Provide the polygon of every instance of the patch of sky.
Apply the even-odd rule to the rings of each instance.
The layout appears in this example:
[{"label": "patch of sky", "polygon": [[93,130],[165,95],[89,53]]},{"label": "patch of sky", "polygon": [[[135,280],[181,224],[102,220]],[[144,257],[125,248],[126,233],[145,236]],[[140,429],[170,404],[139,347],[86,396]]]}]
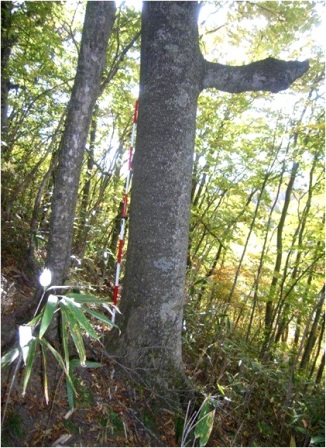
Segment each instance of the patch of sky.
[{"label": "patch of sky", "polygon": [[116,0],[116,4],[117,8],[125,7],[129,8],[133,8],[135,11],[139,11],[140,12],[142,8],[142,1],[138,0]]}]

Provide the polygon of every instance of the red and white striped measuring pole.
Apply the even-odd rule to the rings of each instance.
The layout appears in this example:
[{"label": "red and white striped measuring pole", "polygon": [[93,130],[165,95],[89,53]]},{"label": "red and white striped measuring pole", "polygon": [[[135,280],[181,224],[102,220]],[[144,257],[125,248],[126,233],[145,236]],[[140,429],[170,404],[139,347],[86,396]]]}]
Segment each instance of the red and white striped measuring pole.
[{"label": "red and white striped measuring pole", "polygon": [[[118,299],[120,284],[120,277],[122,257],[123,251],[125,232],[127,215],[128,203],[128,199],[130,187],[132,171],[132,162],[134,150],[134,144],[136,132],[138,117],[138,111],[139,101],[137,100],[135,104],[133,116],[132,131],[129,152],[128,169],[123,198],[123,202],[121,214],[121,222],[118,248],[116,268],[115,282],[113,294],[113,303],[116,307]],[[115,322],[116,309],[114,308],[112,315],[112,322]]]}]

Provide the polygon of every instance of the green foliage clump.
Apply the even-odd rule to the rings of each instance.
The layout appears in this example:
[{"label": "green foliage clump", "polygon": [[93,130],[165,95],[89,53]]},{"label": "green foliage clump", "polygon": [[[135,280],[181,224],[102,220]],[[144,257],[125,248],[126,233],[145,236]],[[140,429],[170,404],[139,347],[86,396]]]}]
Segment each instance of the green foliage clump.
[{"label": "green foliage clump", "polygon": [[[91,307],[95,305],[107,305],[105,300],[97,298],[89,294],[73,293],[69,293],[65,295],[49,294],[45,305],[38,315],[38,306],[35,313],[35,317],[27,324],[19,327],[19,346],[11,350],[1,357],[1,363],[2,369],[15,361],[17,362],[15,373],[12,379],[4,411],[5,416],[11,390],[17,372],[22,360],[24,364],[23,393],[24,396],[32,373],[35,360],[40,348],[43,364],[43,376],[45,401],[49,402],[48,377],[48,354],[52,355],[62,370],[66,378],[67,396],[70,409],[75,409],[77,397],[79,402],[88,401],[92,398],[74,372],[77,367],[90,368],[102,367],[100,363],[86,360],[86,351],[83,338],[85,334],[92,338],[99,340],[99,335],[87,314],[111,328],[117,326],[107,317]],[[53,342],[53,334],[48,341],[44,336],[46,332],[50,332],[51,326],[55,325],[55,316],[59,312],[61,317],[60,339]],[[51,281],[51,272],[45,269],[39,280],[44,287],[44,291],[39,304],[40,305],[45,294],[58,287],[48,287]],[[71,356],[71,346],[70,341],[72,341],[79,358],[77,359]],[[56,346],[62,347],[61,353],[57,350]],[[59,289],[67,289],[67,287],[59,287]]]}]

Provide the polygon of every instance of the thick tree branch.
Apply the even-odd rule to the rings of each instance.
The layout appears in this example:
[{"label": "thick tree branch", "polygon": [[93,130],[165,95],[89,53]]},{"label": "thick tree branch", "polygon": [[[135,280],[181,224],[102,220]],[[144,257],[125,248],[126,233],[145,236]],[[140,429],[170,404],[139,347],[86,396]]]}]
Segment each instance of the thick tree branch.
[{"label": "thick tree branch", "polygon": [[215,88],[219,90],[231,93],[238,93],[246,91],[267,91],[275,93],[288,88],[295,80],[303,75],[309,68],[309,60],[301,62],[297,61],[288,61],[278,60],[270,57],[266,59],[241,66],[229,66],[204,60],[204,65],[203,88]]}]

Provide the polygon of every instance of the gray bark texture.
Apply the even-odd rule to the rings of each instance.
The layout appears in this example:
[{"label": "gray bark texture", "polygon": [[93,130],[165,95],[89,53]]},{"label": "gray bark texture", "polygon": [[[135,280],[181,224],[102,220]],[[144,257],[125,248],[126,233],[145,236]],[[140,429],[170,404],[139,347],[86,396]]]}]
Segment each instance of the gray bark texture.
[{"label": "gray bark texture", "polygon": [[130,229],[126,271],[123,288],[123,298],[121,302],[121,318],[118,323],[122,330],[121,337],[115,340],[118,353],[123,357],[123,361],[135,368],[156,369],[160,372],[160,381],[182,371],[181,334],[189,223],[189,211],[195,131],[197,98],[200,91],[202,61],[198,45],[197,16],[197,2],[144,2],[142,18],[141,82],[140,104],[137,134],[130,216]]},{"label": "gray bark texture", "polygon": [[[1,4],[1,138],[7,145],[8,119],[8,103],[9,83],[8,66],[11,52],[15,39],[10,37],[10,34],[12,26],[11,14],[12,6],[12,2],[4,1]],[[6,154],[6,146],[3,144],[2,155]]]},{"label": "gray bark texture", "polygon": [[181,386],[183,376],[181,335],[182,327],[190,210],[193,157],[195,135],[197,98],[203,88],[212,87],[229,92],[238,92],[246,90],[267,90],[275,92],[285,88],[308,69],[308,63],[277,61],[271,58],[242,67],[229,67],[205,61],[199,49],[197,21],[199,9],[198,2],[143,2],[139,120],[137,133],[130,215],[130,231],[126,267],[121,304],[117,321],[122,333],[112,331],[108,343],[108,349],[119,357],[123,363],[136,370],[140,371],[152,381],[170,388]]},{"label": "gray bark texture", "polygon": [[239,66],[226,66],[221,64],[204,61],[205,68],[204,83],[205,88],[213,87],[225,92],[234,93],[238,93],[248,91],[268,91],[274,93],[287,89],[295,80],[303,75],[309,69],[309,61],[286,61],[278,60],[271,57],[247,65]]},{"label": "gray bark texture", "polygon": [[84,25],[76,75],[72,92],[68,107],[64,133],[61,142],[59,162],[56,174],[52,204],[52,211],[50,227],[50,232],[46,265],[52,272],[52,284],[61,285],[67,276],[70,260],[74,221],[80,175],[86,143],[95,102],[100,92],[100,88],[106,57],[107,47],[115,16],[115,3],[110,1],[96,1],[87,3]]}]

